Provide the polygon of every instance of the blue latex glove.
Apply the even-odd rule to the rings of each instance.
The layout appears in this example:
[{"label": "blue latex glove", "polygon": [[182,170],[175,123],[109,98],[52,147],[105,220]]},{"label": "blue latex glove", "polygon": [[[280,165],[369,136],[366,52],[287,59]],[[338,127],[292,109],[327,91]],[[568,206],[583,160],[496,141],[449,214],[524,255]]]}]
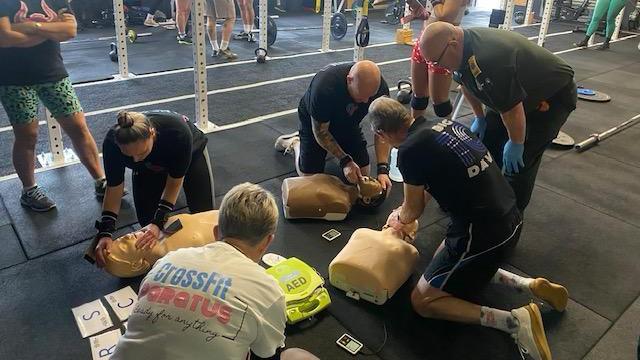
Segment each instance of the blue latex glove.
[{"label": "blue latex glove", "polygon": [[471,125],[470,130],[479,137],[480,140],[483,140],[486,131],[487,125],[487,123],[484,117],[475,117]]},{"label": "blue latex glove", "polygon": [[510,140],[508,140],[503,149],[503,172],[507,174],[519,173],[519,166],[524,168],[523,156],[524,148],[524,144],[518,144],[514,143]]}]

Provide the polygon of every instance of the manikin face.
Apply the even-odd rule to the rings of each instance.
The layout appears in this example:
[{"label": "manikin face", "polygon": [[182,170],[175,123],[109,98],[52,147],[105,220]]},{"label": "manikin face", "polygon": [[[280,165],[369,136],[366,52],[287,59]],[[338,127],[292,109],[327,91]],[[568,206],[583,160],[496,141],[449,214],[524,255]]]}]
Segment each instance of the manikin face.
[{"label": "manikin face", "polygon": [[127,234],[119,238],[113,242],[109,250],[109,255],[107,256],[106,267],[108,272],[119,277],[133,277],[141,275],[145,273],[151,268],[152,264],[145,258],[145,254],[151,250],[145,249],[136,249],[135,244],[138,238],[142,236],[144,232],[138,231],[133,233]]},{"label": "manikin face", "polygon": [[359,202],[361,206],[370,207],[376,207],[380,205],[384,200],[386,198],[386,194],[383,189],[381,184],[377,179],[370,177],[366,176],[361,179],[358,185],[360,193],[359,196]]}]

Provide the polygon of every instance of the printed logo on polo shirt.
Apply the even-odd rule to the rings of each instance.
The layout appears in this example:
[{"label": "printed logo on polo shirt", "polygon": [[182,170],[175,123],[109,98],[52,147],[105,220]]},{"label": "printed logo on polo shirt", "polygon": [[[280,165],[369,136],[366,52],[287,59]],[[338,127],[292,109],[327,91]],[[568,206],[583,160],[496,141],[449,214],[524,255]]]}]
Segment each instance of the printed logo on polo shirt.
[{"label": "printed logo on polo shirt", "polygon": [[154,324],[161,321],[163,326],[169,325],[178,327],[182,332],[189,330],[202,335],[204,341],[209,342],[218,337],[233,340],[239,334],[248,306],[237,297],[233,297],[234,302],[242,304],[239,310],[230,306],[228,300],[229,291],[233,285],[233,279],[220,273],[203,271],[176,266],[168,262],[159,267],[154,273],[149,273],[139,293],[139,301],[134,310],[135,314]]},{"label": "printed logo on polo shirt", "polygon": [[468,129],[460,124],[444,118],[439,124],[433,125],[431,129],[439,133],[436,138],[437,143],[445,146],[453,152],[467,169],[468,178],[473,178],[489,167],[493,160],[486,148],[478,138],[468,134]]}]

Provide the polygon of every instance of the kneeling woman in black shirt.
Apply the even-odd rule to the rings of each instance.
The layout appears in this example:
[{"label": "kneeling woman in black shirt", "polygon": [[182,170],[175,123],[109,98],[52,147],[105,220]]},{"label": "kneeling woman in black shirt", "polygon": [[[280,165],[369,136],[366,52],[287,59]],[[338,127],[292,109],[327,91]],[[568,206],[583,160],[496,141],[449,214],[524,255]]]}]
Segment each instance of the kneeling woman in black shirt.
[{"label": "kneeling woman in black shirt", "polygon": [[192,213],[212,210],[214,206],[213,180],[209,158],[206,147],[207,139],[202,132],[183,115],[168,111],[128,112],[124,111],[118,114],[118,124],[108,131],[103,144],[103,157],[107,183],[107,188],[103,203],[103,211],[101,219],[96,223],[98,243],[95,252],[98,266],[104,266],[104,257],[108,252],[112,242],[112,237],[124,190],[124,178],[125,168],[132,169],[133,194],[137,217],[145,233],[136,244],[136,248],[153,247],[166,221],[168,213],[172,211],[181,187],[184,187],[188,207]]}]

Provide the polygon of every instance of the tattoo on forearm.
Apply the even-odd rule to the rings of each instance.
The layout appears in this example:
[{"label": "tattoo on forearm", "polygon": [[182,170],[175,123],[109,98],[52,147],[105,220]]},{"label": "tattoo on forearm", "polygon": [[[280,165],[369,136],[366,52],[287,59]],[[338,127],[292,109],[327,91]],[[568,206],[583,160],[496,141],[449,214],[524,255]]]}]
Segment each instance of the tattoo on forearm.
[{"label": "tattoo on forearm", "polygon": [[343,158],[346,154],[329,131],[329,127],[330,123],[322,123],[312,119],[313,126],[313,130],[314,136],[318,144],[338,159]]}]

